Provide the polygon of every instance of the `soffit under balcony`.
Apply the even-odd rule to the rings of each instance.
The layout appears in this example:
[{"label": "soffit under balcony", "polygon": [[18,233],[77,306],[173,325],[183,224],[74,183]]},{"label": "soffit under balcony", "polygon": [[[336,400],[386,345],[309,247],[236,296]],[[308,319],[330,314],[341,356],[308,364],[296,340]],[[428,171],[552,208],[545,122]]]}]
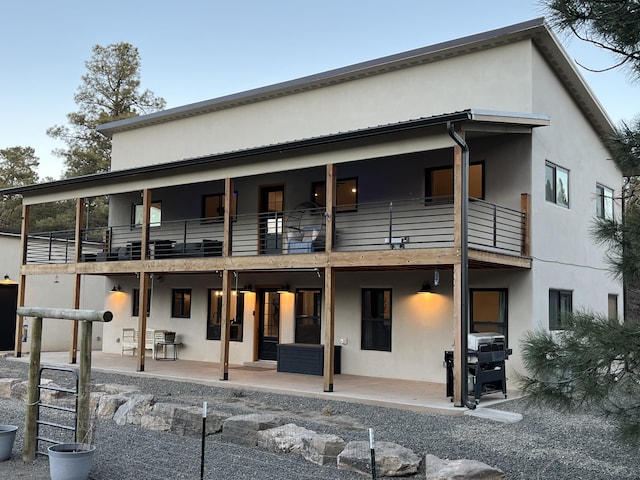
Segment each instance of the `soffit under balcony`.
[{"label": "soffit under balcony", "polygon": [[469,109],[467,110],[346,132],[206,156],[60,180],[52,182],[0,190],[1,195],[22,194],[25,204],[36,204],[68,199],[90,197],[182,185],[286,171],[427,151],[453,147],[454,143],[448,134],[446,127],[450,124],[470,138],[508,134],[529,134],[534,128],[551,124],[548,116],[530,114]]}]

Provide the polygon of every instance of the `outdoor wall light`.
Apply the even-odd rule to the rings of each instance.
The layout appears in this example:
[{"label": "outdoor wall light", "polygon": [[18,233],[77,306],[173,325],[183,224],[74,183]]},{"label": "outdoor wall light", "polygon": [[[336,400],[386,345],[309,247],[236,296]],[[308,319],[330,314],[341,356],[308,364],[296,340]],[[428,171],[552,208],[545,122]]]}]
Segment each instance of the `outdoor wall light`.
[{"label": "outdoor wall light", "polygon": [[438,269],[436,268],[434,272],[434,278],[433,282],[436,287],[438,286],[440,281],[440,277]]},{"label": "outdoor wall light", "polygon": [[430,284],[427,282],[426,281],[418,291],[417,293],[432,293],[432,289]]},{"label": "outdoor wall light", "polygon": [[6,282],[10,282],[11,280],[8,274],[5,274],[4,277],[4,281]]},{"label": "outdoor wall light", "polygon": [[114,285],[112,289],[111,288],[111,293],[120,292],[121,292],[121,288],[120,285],[116,285],[118,284]]},{"label": "outdoor wall light", "polygon": [[241,289],[240,290],[241,293],[252,293],[255,291],[250,283],[249,284],[245,284],[243,288]]},{"label": "outdoor wall light", "polygon": [[278,293],[293,293],[291,288],[289,284],[287,283],[284,287],[278,290]]}]

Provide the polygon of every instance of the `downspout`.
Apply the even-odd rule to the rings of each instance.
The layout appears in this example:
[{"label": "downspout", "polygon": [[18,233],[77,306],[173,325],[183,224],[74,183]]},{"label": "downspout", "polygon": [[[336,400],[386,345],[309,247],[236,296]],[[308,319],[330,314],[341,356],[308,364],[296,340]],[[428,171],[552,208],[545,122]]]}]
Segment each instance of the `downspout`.
[{"label": "downspout", "polygon": [[461,300],[460,311],[461,323],[460,327],[461,335],[461,358],[453,361],[460,361],[462,374],[461,385],[462,402],[469,409],[476,409],[476,404],[468,401],[468,320],[469,315],[468,258],[468,180],[469,158],[469,148],[465,141],[456,131],[452,122],[447,122],[447,127],[449,135],[462,150],[462,164],[461,181],[462,185],[461,222]]}]

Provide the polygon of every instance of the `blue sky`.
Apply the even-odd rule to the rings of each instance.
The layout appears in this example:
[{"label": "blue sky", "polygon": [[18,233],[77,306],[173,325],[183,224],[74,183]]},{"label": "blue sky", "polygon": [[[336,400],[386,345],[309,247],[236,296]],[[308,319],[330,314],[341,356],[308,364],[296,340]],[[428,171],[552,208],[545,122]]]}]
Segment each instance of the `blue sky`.
[{"label": "blue sky", "polygon": [[[170,108],[295,78],[544,16],[538,0],[325,0],[321,2],[298,0],[111,0],[107,2],[80,0],[22,0],[0,2],[0,57],[0,147],[33,146],[40,161],[40,175],[59,178],[63,168],[62,160],[52,155],[51,150],[65,146],[45,135],[48,127],[66,123],[66,114],[77,109],[72,97],[80,84],[93,45],[129,42],[139,49],[142,60],[142,87],[166,99]],[[630,119],[640,111],[639,85],[630,81],[624,72],[592,73],[582,70],[583,75],[614,122]],[[592,68],[603,68],[614,64],[612,56],[561,33],[560,38],[573,59]]]}]

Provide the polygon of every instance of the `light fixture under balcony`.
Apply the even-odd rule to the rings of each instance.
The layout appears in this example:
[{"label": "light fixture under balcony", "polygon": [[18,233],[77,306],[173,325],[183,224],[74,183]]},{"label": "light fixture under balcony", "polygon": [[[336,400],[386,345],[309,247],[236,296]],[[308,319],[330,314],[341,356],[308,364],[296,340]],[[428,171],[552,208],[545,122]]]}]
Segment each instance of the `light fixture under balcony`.
[{"label": "light fixture under balcony", "polygon": [[432,293],[432,289],[430,284],[427,282],[426,281],[418,291],[417,293]]},{"label": "light fixture under balcony", "polygon": [[118,286],[117,284],[113,286],[111,290],[111,293],[121,292],[121,288],[119,284]]},{"label": "light fixture under balcony", "polygon": [[289,284],[287,283],[286,285],[278,290],[278,293],[293,293],[293,292]]}]

